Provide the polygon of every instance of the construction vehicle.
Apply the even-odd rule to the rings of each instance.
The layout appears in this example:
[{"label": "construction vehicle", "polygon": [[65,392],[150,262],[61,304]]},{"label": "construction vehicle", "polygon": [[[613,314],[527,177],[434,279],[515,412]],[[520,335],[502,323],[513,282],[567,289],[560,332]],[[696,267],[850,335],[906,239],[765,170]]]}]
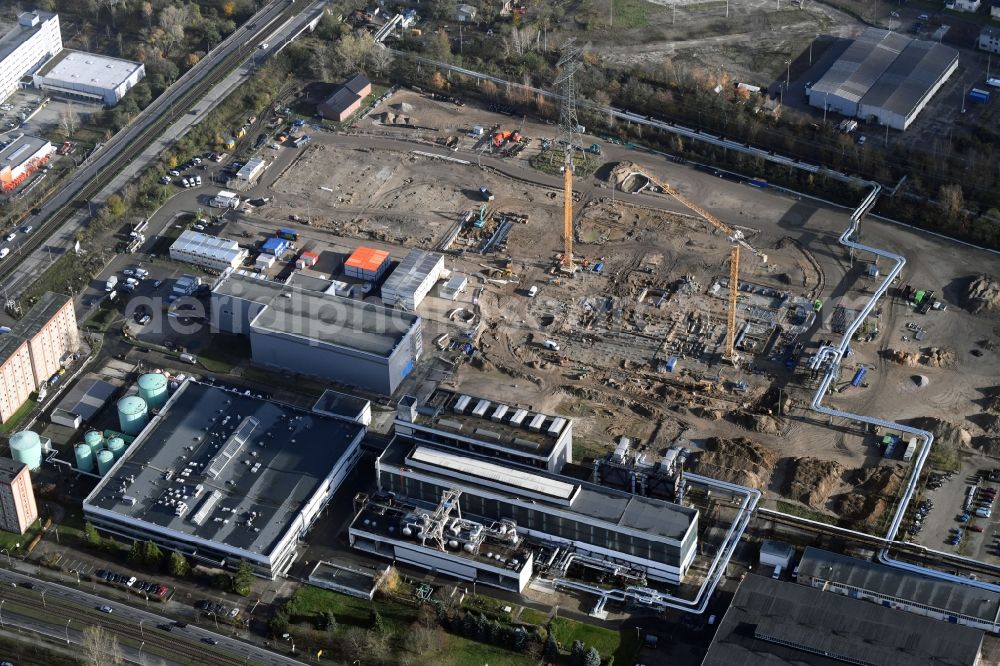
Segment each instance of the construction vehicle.
[{"label": "construction vehicle", "polygon": [[500,148],[507,141],[513,136],[513,132],[506,130],[502,130],[497,132],[493,136],[492,142],[495,148]]},{"label": "construction vehicle", "polygon": [[597,143],[594,143],[589,147],[588,152],[595,155],[601,155],[602,151],[600,147]]}]

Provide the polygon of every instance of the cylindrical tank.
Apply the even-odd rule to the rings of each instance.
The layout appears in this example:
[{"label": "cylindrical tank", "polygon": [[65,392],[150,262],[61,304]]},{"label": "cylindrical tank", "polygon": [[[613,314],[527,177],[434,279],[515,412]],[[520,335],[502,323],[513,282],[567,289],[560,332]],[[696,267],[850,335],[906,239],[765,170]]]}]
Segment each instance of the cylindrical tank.
[{"label": "cylindrical tank", "polygon": [[104,476],[111,468],[115,461],[114,456],[109,450],[104,450],[97,454],[97,463],[99,475]]},{"label": "cylindrical tank", "polygon": [[159,409],[164,405],[168,397],[168,381],[166,376],[161,373],[148,373],[139,377],[137,382],[139,393],[139,397],[142,398],[150,409]]},{"label": "cylindrical tank", "polygon": [[146,402],[141,398],[137,396],[127,396],[118,401],[117,405],[121,432],[128,435],[138,435],[148,422],[148,410]]},{"label": "cylindrical tank", "polygon": [[107,443],[108,450],[114,455],[115,460],[119,459],[122,455],[125,449],[125,441],[119,437],[110,438]]},{"label": "cylindrical tank", "polygon": [[90,446],[84,443],[79,443],[74,448],[77,469],[86,472],[92,472],[94,468],[95,455],[93,454]]},{"label": "cylindrical tank", "polygon": [[37,433],[30,431],[20,431],[11,436],[9,443],[13,460],[26,464],[31,471],[35,471],[40,467],[42,459],[42,447],[40,438]]},{"label": "cylindrical tank", "polygon": [[100,431],[92,430],[86,433],[84,437],[84,443],[90,447],[92,455],[95,458],[103,446],[104,440],[103,434]]}]

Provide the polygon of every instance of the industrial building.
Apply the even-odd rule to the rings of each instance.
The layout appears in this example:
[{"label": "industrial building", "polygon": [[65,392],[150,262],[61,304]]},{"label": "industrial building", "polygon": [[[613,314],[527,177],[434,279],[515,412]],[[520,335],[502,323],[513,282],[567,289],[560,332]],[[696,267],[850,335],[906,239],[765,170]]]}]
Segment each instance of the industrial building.
[{"label": "industrial building", "polygon": [[410,311],[415,310],[444,272],[444,255],[423,250],[414,249],[409,251],[402,261],[384,282],[381,290],[382,300],[385,305],[398,306]]},{"label": "industrial building", "polygon": [[835,666],[846,664],[889,666],[914,666],[918,664],[949,664],[974,666],[980,663],[983,637],[983,632],[963,627],[945,625],[854,599],[824,594],[821,590],[750,574],[742,582],[720,624],[701,666],[758,666],[762,665]]},{"label": "industrial building", "polygon": [[21,87],[22,78],[31,74],[62,50],[62,42],[58,15],[50,12],[35,11],[21,14],[16,25],[0,38],[0,101],[4,100]]},{"label": "industrial building", "polygon": [[236,241],[209,235],[190,230],[184,230],[170,248],[170,256],[172,260],[189,263],[207,268],[221,271],[226,269],[239,267],[247,257],[248,251],[240,247]]},{"label": "industrial building", "polygon": [[361,103],[372,91],[371,83],[364,74],[358,73],[336,88],[332,95],[318,105],[317,111],[323,118],[343,122],[360,109]]},{"label": "industrial building", "polygon": [[26,179],[49,161],[55,149],[50,142],[43,138],[21,135],[0,151],[0,192],[6,193],[14,190]]},{"label": "industrial building", "polygon": [[376,462],[378,496],[358,498],[359,513],[348,530],[352,547],[462,579],[512,590],[522,590],[534,572],[562,578],[573,566],[585,567],[641,586],[652,580],[676,585],[683,581],[696,554],[699,511],[666,502],[640,497],[497,459],[411,442],[396,436]]},{"label": "industrial building", "polygon": [[[1000,632],[1000,594],[987,589],[918,574],[810,547],[805,550],[799,566],[797,581],[801,584],[919,615],[952,624],[957,624],[995,633]],[[915,621],[912,617],[907,616],[907,622]],[[932,626],[940,628],[941,623]]]},{"label": "industrial building", "polygon": [[241,182],[245,188],[256,181],[263,172],[267,166],[265,160],[259,157],[255,157],[248,160],[239,170],[236,175],[237,180]]},{"label": "industrial building", "polygon": [[114,106],[123,98],[126,93],[145,77],[145,69],[143,63],[65,49],[33,74],[33,85],[37,88],[66,97],[104,104],[109,107]]},{"label": "industrial building", "polygon": [[249,335],[254,363],[300,374],[314,376],[388,395],[392,394],[413,368],[422,351],[422,320],[417,316],[369,303],[253,277],[236,271],[219,282],[211,293],[212,325],[223,332]]},{"label": "industrial building", "polygon": [[78,382],[60,401],[50,414],[50,422],[75,429],[86,423],[90,422],[118,390],[116,386],[104,381],[94,378],[87,378]]},{"label": "industrial building", "polygon": [[682,501],[686,487],[683,470],[688,453],[682,447],[672,446],[661,456],[636,445],[629,437],[620,436],[614,450],[602,458],[595,458],[592,464],[591,482],[625,490],[632,493],[678,503]]},{"label": "industrial building", "polygon": [[240,200],[236,193],[224,190],[220,190],[210,202],[211,207],[226,208],[236,208],[239,206]]},{"label": "industrial building", "polygon": [[984,27],[981,31],[978,38],[977,45],[979,49],[991,53],[1000,54],[1000,30],[989,27]]},{"label": "industrial building", "polygon": [[66,356],[79,350],[79,334],[72,299],[64,295],[47,291],[39,300],[12,328],[10,332],[0,336],[0,422],[8,421],[28,399],[33,391],[38,390],[59,371]]},{"label": "industrial building", "polygon": [[112,466],[83,503],[85,517],[100,530],[128,539],[149,540],[211,566],[235,568],[245,559],[259,576],[272,577],[285,573],[297,556],[297,544],[307,533],[358,459],[364,426],[189,380],[184,382]]},{"label": "industrial building", "polygon": [[21,462],[0,457],[0,529],[22,535],[38,518],[38,514],[28,466]]},{"label": "industrial building", "polygon": [[394,428],[396,435],[411,441],[458,449],[488,455],[496,459],[505,460],[558,473],[567,462],[572,462],[572,419],[548,415],[527,408],[437,388],[421,405],[414,396],[404,396],[399,400]]},{"label": "industrial building", "polygon": [[958,51],[939,43],[914,40],[901,34],[876,28],[867,28],[846,50],[820,79],[806,92],[811,106],[901,130],[905,130],[958,67]]}]

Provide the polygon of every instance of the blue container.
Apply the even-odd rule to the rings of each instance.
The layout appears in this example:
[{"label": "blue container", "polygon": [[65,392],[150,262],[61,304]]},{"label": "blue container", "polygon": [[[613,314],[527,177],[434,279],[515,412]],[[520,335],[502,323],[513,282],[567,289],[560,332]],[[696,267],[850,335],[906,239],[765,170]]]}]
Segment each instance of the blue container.
[{"label": "blue container", "polygon": [[861,383],[866,374],[867,370],[865,367],[860,367],[857,371],[852,380],[850,384],[854,387],[858,387]]},{"label": "blue container", "polygon": [[668,372],[673,372],[678,360],[676,356],[670,356],[666,364],[666,368]]}]

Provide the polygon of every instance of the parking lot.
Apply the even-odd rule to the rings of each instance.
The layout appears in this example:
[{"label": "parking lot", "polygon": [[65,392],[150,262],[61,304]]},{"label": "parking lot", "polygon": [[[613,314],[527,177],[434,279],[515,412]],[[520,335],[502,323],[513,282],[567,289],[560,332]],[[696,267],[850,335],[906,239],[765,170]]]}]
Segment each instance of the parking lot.
[{"label": "parking lot", "polygon": [[[996,462],[983,456],[973,455],[964,458],[961,471],[949,475],[933,472],[928,479],[928,485],[921,500],[930,504],[929,511],[925,511],[920,530],[912,539],[916,542],[933,549],[950,552],[992,563],[1000,562],[997,539],[1000,534],[1000,512],[991,511],[996,506],[995,497],[1000,491],[1000,481],[990,481],[988,473],[998,466]],[[970,487],[977,487],[976,496],[966,503]],[[903,527],[910,527],[913,522],[906,522]]]}]

